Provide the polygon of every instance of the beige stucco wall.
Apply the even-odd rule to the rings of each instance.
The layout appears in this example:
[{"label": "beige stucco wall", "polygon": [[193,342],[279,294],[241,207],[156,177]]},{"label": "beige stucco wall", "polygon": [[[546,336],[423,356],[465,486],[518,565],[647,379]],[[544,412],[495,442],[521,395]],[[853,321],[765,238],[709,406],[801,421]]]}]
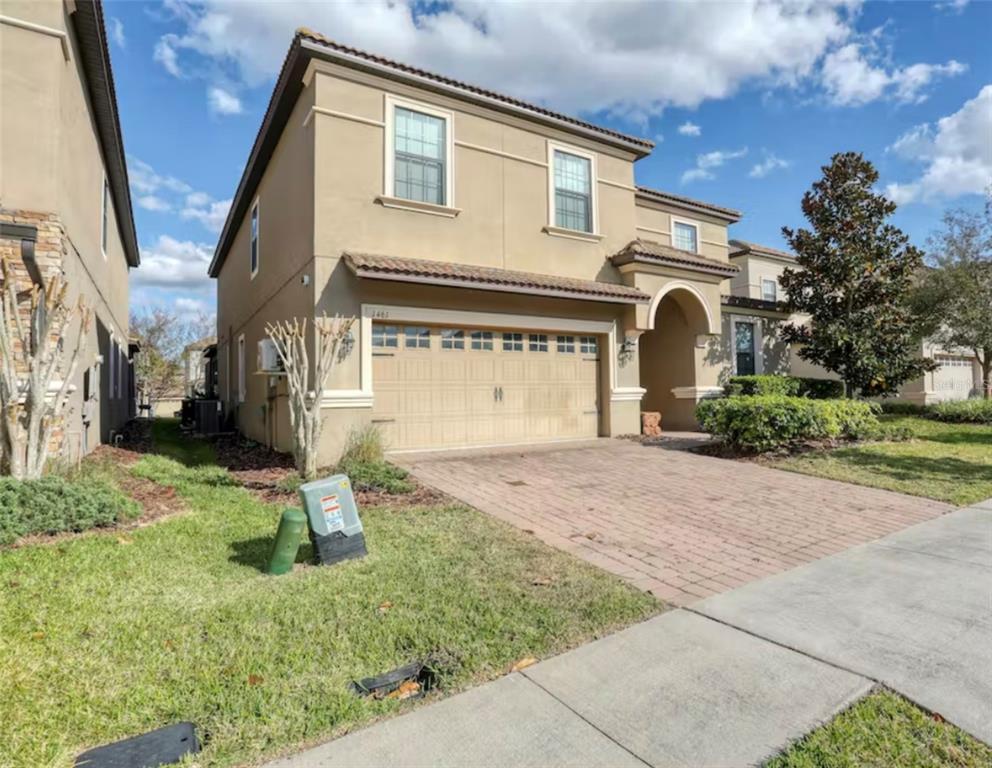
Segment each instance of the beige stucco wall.
[{"label": "beige stucco wall", "polygon": [[81,407],[88,370],[90,386],[99,389],[98,417],[90,428],[89,449],[122,425],[130,413],[125,374],[116,393],[109,391],[109,359],[116,341],[126,357],[129,331],[128,268],[112,197],[108,195],[109,226],[106,251],[101,246],[104,163],[83,74],[77,41],[62,2],[47,0],[36,2],[2,1],[0,14],[66,33],[70,50],[67,61],[58,37],[0,22],[0,207],[29,224],[37,217],[51,216],[61,227],[63,243],[38,243],[38,250],[58,247],[63,251],[62,269],[70,285],[70,298],[82,295],[95,316],[85,353],[80,361],[65,430],[70,438],[81,431]]},{"label": "beige stucco wall", "polygon": [[782,273],[791,266],[796,267],[781,260],[752,255],[735,257],[731,259],[732,263],[739,267],[740,271],[730,282],[730,294],[756,299],[762,299],[762,280],[775,280],[777,287],[778,300],[782,302],[786,298],[780,283]]}]

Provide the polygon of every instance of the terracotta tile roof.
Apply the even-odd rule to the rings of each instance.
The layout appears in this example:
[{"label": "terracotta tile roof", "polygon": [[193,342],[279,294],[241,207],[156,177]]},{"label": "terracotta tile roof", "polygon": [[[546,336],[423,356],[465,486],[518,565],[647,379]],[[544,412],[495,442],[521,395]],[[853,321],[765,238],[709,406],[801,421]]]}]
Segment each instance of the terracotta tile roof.
[{"label": "terracotta tile roof", "polygon": [[453,263],[350,252],[345,252],[344,257],[349,268],[359,277],[415,282],[519,293],[529,293],[567,298],[594,300],[615,303],[646,303],[652,299],[649,295],[635,288],[620,284]]},{"label": "terracotta tile roof", "polygon": [[795,255],[790,252],[775,249],[749,242],[737,239],[730,239],[731,250],[730,256],[745,255],[751,253],[761,256],[767,256],[791,261],[795,261]]},{"label": "terracotta tile roof", "polygon": [[306,27],[300,27],[296,33],[298,37],[317,43],[334,52],[365,60],[373,64],[464,91],[489,99],[505,103],[506,105],[525,110],[588,130],[594,131],[641,147],[643,151],[648,152],[655,146],[653,142],[644,138],[636,137],[583,121],[571,116],[560,113],[502,94],[441,75],[427,71],[358,49],[340,44]]},{"label": "terracotta tile roof", "polygon": [[644,198],[704,212],[732,222],[739,221],[743,215],[740,211],[675,194],[642,186],[637,186],[637,195]]},{"label": "terracotta tile roof", "polygon": [[685,269],[730,277],[738,273],[739,268],[730,264],[652,241],[638,239],[631,242],[611,259],[615,266],[638,262],[662,264]]}]

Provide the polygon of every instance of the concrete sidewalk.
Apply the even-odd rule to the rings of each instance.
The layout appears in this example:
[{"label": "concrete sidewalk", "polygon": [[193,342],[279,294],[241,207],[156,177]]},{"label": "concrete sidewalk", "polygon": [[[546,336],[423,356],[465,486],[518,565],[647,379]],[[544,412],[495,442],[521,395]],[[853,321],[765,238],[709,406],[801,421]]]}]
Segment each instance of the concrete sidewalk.
[{"label": "concrete sidewalk", "polygon": [[346,766],[739,766],[759,764],[866,693],[880,680],[988,742],[992,740],[992,503],[986,502],[699,603],[691,610],[673,611],[499,680],[271,764],[283,768]]}]

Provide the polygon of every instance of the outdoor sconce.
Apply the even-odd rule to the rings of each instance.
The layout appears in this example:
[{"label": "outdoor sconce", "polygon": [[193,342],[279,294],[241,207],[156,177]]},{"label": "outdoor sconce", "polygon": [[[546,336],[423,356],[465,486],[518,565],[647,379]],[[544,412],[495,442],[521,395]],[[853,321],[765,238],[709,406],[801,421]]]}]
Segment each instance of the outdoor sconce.
[{"label": "outdoor sconce", "polygon": [[617,354],[620,365],[624,366],[632,360],[634,356],[636,348],[636,339],[632,337],[625,337],[618,346]]}]

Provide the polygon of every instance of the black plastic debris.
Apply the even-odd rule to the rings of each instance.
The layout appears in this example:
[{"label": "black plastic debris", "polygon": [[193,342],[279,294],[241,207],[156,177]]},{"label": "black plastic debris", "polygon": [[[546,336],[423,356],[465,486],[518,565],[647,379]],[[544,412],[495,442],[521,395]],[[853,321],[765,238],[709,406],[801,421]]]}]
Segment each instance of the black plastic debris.
[{"label": "black plastic debris", "polygon": [[201,747],[196,735],[194,723],[182,722],[89,750],[76,758],[75,768],[157,768],[179,762],[185,755],[198,753]]},{"label": "black plastic debris", "polygon": [[437,685],[437,673],[433,666],[422,662],[414,662],[378,676],[365,678],[351,683],[349,687],[352,692],[362,697],[407,699],[414,698],[421,698]]}]

